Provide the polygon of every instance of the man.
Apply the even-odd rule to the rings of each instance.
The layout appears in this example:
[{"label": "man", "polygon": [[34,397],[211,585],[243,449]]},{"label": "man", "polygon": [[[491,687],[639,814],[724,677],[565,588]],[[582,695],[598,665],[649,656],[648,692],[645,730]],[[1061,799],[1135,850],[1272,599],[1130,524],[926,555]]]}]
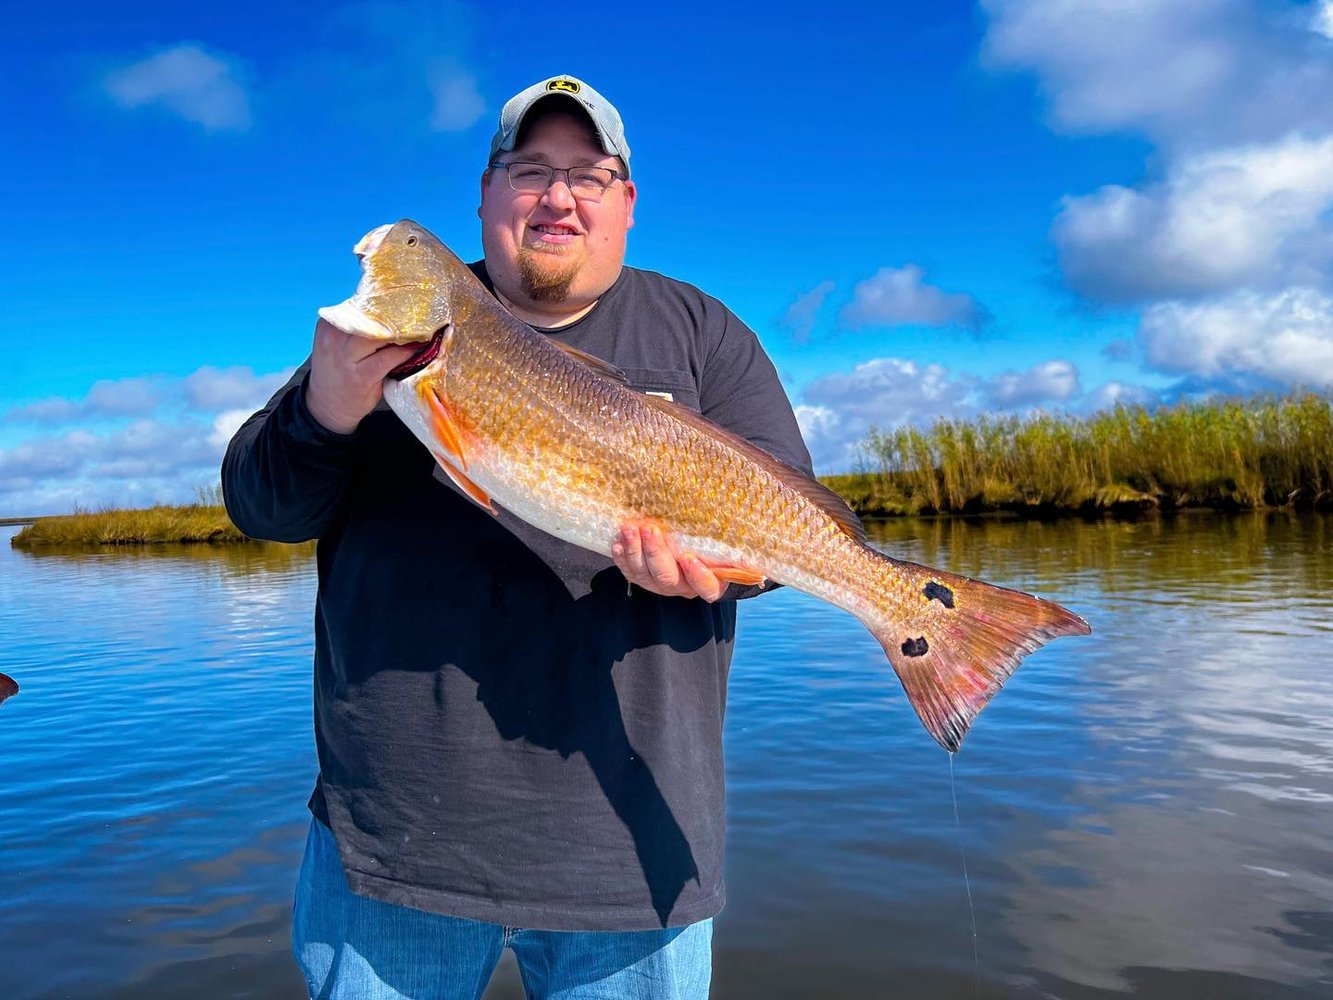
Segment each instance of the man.
[{"label": "man", "polygon": [[[294,947],[313,996],[479,998],[504,946],[513,948],[530,997],[705,997],[711,972],[711,918],[722,907],[723,775],[721,736],[736,600],[760,591],[722,584],[699,559],[674,553],[660,533],[627,528],[613,543],[613,562],[545,535],[503,511],[493,518],[453,489],[425,451],[381,401],[381,382],[413,349],[379,346],[319,322],[309,363],[236,433],[223,464],[224,495],[233,520],[250,535],[283,540],[318,538],[314,721],[321,773],[310,804],[313,818],[294,909]],[[672,397],[807,472],[810,463],[788,402],[754,334],[722,305],[693,287],[623,265],[636,197],[620,115],[583,81],[561,75],[528,88],[505,104],[480,188],[484,260],[472,269],[512,313],[538,330],[621,367],[635,388]]]}]

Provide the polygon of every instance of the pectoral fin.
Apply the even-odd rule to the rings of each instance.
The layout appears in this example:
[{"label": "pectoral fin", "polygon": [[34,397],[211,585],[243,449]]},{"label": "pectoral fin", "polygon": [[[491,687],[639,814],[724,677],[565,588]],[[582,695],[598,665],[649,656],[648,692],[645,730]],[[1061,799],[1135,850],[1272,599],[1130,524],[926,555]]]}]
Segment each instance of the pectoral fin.
[{"label": "pectoral fin", "polygon": [[439,449],[457,469],[466,470],[467,462],[460,436],[456,425],[444,404],[429,383],[423,381],[418,388],[419,395],[431,413],[431,423]]},{"label": "pectoral fin", "polygon": [[431,416],[431,428],[434,434],[435,446],[431,450],[438,463],[454,484],[467,496],[492,515],[498,515],[489,495],[466,475],[467,459],[458,428],[447,407],[429,383],[423,381],[417,389]]},{"label": "pectoral fin", "polygon": [[767,581],[767,577],[752,570],[737,566],[724,564],[713,564],[701,559],[704,564],[719,580],[744,586],[764,585]]},{"label": "pectoral fin", "polygon": [[466,495],[484,509],[493,515],[498,517],[498,512],[494,506],[489,495],[463,473],[453,465],[449,458],[439,452],[433,452],[437,462],[453,483]]}]

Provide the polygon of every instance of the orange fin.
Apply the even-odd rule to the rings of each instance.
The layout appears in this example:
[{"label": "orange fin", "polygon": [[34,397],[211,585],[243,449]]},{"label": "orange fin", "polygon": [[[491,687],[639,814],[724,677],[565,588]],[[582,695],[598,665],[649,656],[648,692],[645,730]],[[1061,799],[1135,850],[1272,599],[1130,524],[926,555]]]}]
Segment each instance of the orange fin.
[{"label": "orange fin", "polygon": [[621,369],[595,356],[557,340],[551,340],[553,344],[567,355],[588,367],[598,374],[622,385],[628,385],[628,378]]},{"label": "orange fin", "polygon": [[949,752],[956,752],[975,718],[1015,670],[1022,658],[1048,641],[1061,636],[1090,634],[1091,628],[1081,617],[1054,603],[1023,593],[910,563],[896,563],[922,597],[925,613],[905,614],[887,609],[883,621],[871,629],[887,654],[914,710],[932,737]]},{"label": "orange fin", "polygon": [[709,563],[705,560],[701,560],[704,564],[717,578],[726,582],[746,586],[764,585],[767,581],[767,576],[751,570],[732,565],[722,565]]},{"label": "orange fin", "polygon": [[498,516],[498,512],[494,506],[489,495],[461,471],[455,467],[449,457],[439,452],[433,452],[435,458],[442,469],[449,477],[452,482],[466,495],[484,509],[493,515]]},{"label": "orange fin", "polygon": [[686,406],[658,396],[644,395],[643,399],[650,406],[664,412],[704,433],[731,446],[774,476],[785,486],[800,494],[830,517],[846,535],[857,541],[864,542],[866,538],[864,527],[861,521],[840,496],[802,471],[787,464],[751,442],[715,424],[702,415]]},{"label": "orange fin", "polygon": [[466,470],[467,461],[457,428],[443,403],[430,385],[423,381],[418,388],[418,393],[430,410],[437,442],[444,453],[449,456],[449,461],[459,469]]}]

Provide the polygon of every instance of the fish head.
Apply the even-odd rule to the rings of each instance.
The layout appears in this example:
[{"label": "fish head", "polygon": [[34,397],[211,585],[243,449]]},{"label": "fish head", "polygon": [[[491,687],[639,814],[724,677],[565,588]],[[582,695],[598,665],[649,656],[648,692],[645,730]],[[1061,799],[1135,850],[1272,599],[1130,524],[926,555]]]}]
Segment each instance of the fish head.
[{"label": "fish head", "polygon": [[466,267],[433,233],[409,219],[395,223],[382,225],[368,232],[353,248],[362,265],[362,275],[355,293],[342,303],[320,309],[319,316],[345,332],[388,344],[427,344],[406,366],[422,367],[415,363],[437,343],[452,320],[453,289]]}]

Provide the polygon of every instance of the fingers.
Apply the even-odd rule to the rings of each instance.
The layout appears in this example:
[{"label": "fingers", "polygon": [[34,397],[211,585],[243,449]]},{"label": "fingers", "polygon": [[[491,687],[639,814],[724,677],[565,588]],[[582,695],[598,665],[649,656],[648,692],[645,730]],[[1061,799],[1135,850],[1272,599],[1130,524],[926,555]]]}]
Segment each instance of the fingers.
[{"label": "fingers", "polygon": [[711,602],[719,599],[725,587],[697,556],[690,554],[678,555],[669,543],[661,529],[655,525],[625,525],[612,543],[612,560],[631,583],[662,596],[700,597]]},{"label": "fingers", "polygon": [[697,596],[711,603],[720,599],[727,586],[694,554],[688,554],[682,557],[679,564],[686,584],[691,587]]},{"label": "fingers", "polygon": [[306,394],[306,402],[314,418],[325,427],[339,433],[351,433],[381,399],[383,379],[391,370],[410,358],[418,348],[410,345],[387,345],[345,332],[321,318],[316,324],[311,359],[311,369]]}]

